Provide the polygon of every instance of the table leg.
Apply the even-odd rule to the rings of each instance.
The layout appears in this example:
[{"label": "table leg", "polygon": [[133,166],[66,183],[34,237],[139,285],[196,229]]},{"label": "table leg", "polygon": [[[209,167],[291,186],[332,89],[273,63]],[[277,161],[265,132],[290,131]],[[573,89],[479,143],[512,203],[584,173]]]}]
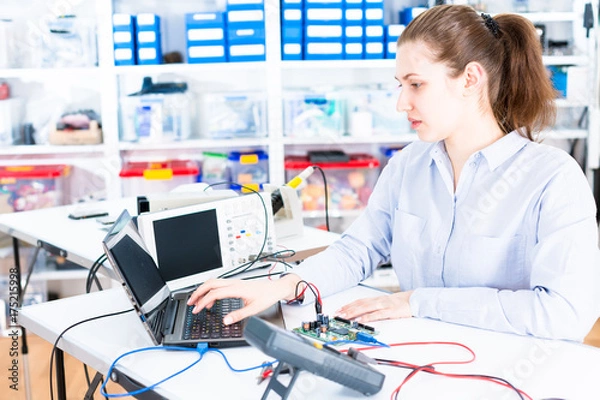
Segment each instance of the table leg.
[{"label": "table leg", "polygon": [[56,347],[55,359],[56,375],[57,395],[59,400],[66,400],[66,385],[65,380],[64,357],[64,352],[60,349]]}]

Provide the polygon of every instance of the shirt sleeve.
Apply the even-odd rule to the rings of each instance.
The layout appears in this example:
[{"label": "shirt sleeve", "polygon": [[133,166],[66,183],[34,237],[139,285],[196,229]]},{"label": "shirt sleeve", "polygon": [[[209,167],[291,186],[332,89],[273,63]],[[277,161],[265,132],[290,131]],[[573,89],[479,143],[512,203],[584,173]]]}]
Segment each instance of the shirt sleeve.
[{"label": "shirt sleeve", "polygon": [[414,316],[432,318],[450,322],[494,330],[541,337],[582,341],[600,315],[600,251],[598,247],[598,226],[595,218],[596,209],[588,182],[576,165],[569,165],[551,181],[544,190],[540,200],[536,243],[530,256],[532,268],[528,290],[502,290],[490,288],[419,288],[414,291],[410,300],[411,310]]},{"label": "shirt sleeve", "polygon": [[395,187],[399,187],[402,181],[401,174],[403,161],[408,151],[408,146],[392,158],[383,170],[363,212],[342,235],[340,239],[335,242],[322,252],[308,258],[292,271],[303,279],[316,285],[323,296],[335,293],[354,286],[371,275],[378,265],[389,260],[390,246],[392,237],[393,203],[394,194],[390,190],[391,181],[395,182]]}]

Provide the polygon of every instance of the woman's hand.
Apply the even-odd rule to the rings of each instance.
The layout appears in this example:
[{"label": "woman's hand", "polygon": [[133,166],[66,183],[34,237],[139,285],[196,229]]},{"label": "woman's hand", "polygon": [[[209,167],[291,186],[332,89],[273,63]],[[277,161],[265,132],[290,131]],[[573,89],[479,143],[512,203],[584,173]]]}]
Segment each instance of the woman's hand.
[{"label": "woman's hand", "polygon": [[188,305],[195,305],[192,313],[197,313],[206,308],[211,308],[216,300],[227,298],[241,298],[244,302],[244,307],[231,312],[224,317],[223,322],[226,325],[232,324],[250,316],[260,313],[281,299],[289,299],[293,298],[296,285],[300,278],[293,274],[289,274],[278,280],[253,280],[249,281],[229,279],[210,279],[196,289],[187,302]]},{"label": "woman's hand", "polygon": [[337,311],[336,315],[342,318],[350,320],[355,320],[362,323],[380,320],[389,319],[407,318],[412,316],[409,301],[412,291],[406,291],[377,297],[360,299],[344,306]]}]

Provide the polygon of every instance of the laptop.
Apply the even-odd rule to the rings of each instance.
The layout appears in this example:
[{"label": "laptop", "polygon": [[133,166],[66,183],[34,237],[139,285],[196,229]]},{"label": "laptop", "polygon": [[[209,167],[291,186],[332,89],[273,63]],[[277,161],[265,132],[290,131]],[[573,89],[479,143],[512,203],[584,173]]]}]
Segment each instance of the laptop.
[{"label": "laptop", "polygon": [[[206,343],[211,347],[226,347],[248,345],[242,336],[247,319],[228,326],[222,325],[222,317],[235,309],[243,306],[241,299],[225,299],[216,303],[210,310],[203,310],[198,314],[191,314],[192,307],[187,305],[187,301],[193,290],[171,291],[159,271],[155,262],[149,253],[131,215],[125,209],[112,226],[103,240],[102,244],[109,261],[119,278],[140,319],[155,345],[193,347],[200,343]],[[277,303],[258,316],[285,329],[281,306]]]}]

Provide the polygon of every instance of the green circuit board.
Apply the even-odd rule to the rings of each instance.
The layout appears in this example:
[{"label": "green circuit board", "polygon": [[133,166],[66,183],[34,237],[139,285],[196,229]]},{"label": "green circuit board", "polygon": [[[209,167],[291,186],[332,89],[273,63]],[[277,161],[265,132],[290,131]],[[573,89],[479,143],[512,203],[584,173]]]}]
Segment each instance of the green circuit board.
[{"label": "green circuit board", "polygon": [[345,341],[353,341],[357,340],[357,333],[362,332],[360,333],[375,337],[378,333],[373,327],[339,318],[334,318],[329,320],[326,327],[316,326],[315,322],[304,322],[303,326],[293,329],[294,332],[304,335],[310,338],[324,342]]}]

